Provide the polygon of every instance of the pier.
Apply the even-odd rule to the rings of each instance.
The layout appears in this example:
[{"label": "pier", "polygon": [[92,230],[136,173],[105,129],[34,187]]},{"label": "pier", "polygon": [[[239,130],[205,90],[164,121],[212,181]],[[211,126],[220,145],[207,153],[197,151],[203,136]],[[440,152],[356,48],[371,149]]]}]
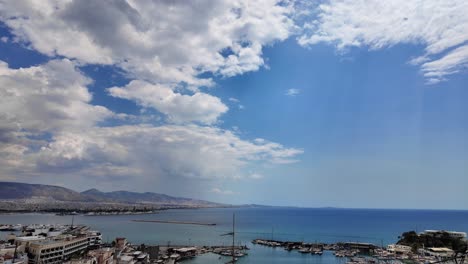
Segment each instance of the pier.
[{"label": "pier", "polygon": [[217,224],[215,223],[205,223],[199,222],[181,221],[162,220],[131,220],[134,222],[142,222],[155,223],[174,224],[193,225],[210,226],[214,226]]}]

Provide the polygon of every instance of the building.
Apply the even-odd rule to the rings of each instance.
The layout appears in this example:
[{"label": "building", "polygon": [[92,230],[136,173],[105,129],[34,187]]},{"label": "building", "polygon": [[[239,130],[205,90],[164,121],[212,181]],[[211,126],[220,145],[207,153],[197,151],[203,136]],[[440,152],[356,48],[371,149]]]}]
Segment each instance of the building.
[{"label": "building", "polygon": [[39,236],[29,236],[27,237],[17,237],[14,239],[14,243],[17,247],[17,251],[22,252],[26,252],[26,250],[29,246],[31,244],[36,242],[45,241],[45,237]]},{"label": "building", "polygon": [[345,242],[343,243],[338,243],[339,246],[341,246],[346,249],[357,250],[358,250],[361,252],[374,252],[372,251],[378,247],[374,245],[369,243],[353,242]]},{"label": "building", "polygon": [[436,237],[440,237],[441,235],[445,233],[449,235],[452,238],[467,239],[467,233],[465,232],[447,231],[443,230],[426,230],[422,233],[426,235],[431,235]]},{"label": "building", "polygon": [[117,264],[135,264],[136,262],[133,257],[134,256],[123,255],[125,256],[120,256],[117,260]]},{"label": "building", "polygon": [[189,247],[187,248],[180,248],[173,250],[178,254],[179,254],[181,258],[190,258],[196,256],[197,252],[197,248],[193,247]]},{"label": "building", "polygon": [[84,257],[77,259],[72,259],[68,261],[64,262],[64,264],[97,264],[97,262],[96,258],[87,256],[88,257]]},{"label": "building", "polygon": [[390,253],[403,254],[407,254],[411,252],[412,250],[413,249],[409,246],[402,245],[396,244],[391,244],[387,246],[387,251],[392,252]]},{"label": "building", "polygon": [[88,238],[88,247],[91,248],[98,248],[102,243],[102,236],[100,232],[96,231],[88,231],[86,234],[86,235]]},{"label": "building", "polygon": [[70,259],[74,255],[83,253],[87,249],[88,245],[88,237],[85,236],[81,237],[76,237],[68,236],[63,239],[53,240],[47,240],[32,242],[29,245],[26,250],[29,256],[29,263],[32,264],[47,263],[56,264],[62,263],[66,260]]},{"label": "building", "polygon": [[14,257],[11,255],[4,255],[0,256],[0,264],[26,264],[28,263],[28,259],[27,255],[19,254],[18,253],[16,257]]},{"label": "building", "polygon": [[120,250],[124,250],[126,247],[128,242],[127,242],[126,238],[120,237],[119,237],[115,239],[115,247]]},{"label": "building", "polygon": [[149,254],[150,261],[151,260],[155,260],[159,258],[159,250],[160,252],[159,246],[146,246],[144,250],[144,252]]},{"label": "building", "polygon": [[419,253],[421,253],[426,256],[433,256],[439,258],[443,258],[441,259],[452,257],[454,253],[455,252],[451,249],[443,247],[432,247],[434,248],[419,249]]},{"label": "building", "polygon": [[112,264],[114,263],[113,258],[114,260],[114,249],[110,248],[102,248],[100,249],[92,250],[88,252],[88,256],[90,256],[96,258],[97,264]]}]

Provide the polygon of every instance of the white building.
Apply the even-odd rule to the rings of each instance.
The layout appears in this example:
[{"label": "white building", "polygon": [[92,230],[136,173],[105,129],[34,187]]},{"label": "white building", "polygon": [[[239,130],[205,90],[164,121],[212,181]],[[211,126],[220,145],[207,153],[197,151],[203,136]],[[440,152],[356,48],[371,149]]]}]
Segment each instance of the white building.
[{"label": "white building", "polygon": [[444,233],[447,233],[450,237],[454,238],[465,239],[467,238],[467,233],[465,232],[447,231],[443,230],[426,230],[422,233],[428,235],[439,236]]},{"label": "white building", "polygon": [[411,252],[412,248],[410,246],[395,244],[391,244],[387,246],[387,251],[398,254],[406,254]]}]

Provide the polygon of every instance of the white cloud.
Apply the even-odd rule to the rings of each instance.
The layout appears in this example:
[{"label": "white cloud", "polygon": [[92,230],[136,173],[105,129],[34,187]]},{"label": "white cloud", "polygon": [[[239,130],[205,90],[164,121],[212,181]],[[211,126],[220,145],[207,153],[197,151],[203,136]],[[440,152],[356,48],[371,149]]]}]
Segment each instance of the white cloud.
[{"label": "white cloud", "polygon": [[[198,179],[235,178],[256,165],[291,163],[303,151],[265,140],[261,142],[242,139],[233,132],[212,126],[229,108],[216,97],[200,91],[200,86],[212,86],[214,81],[199,75],[207,72],[220,76],[231,76],[257,70],[264,65],[262,47],[288,38],[294,25],[288,17],[293,10],[288,3],[276,0],[262,0],[253,2],[246,0],[223,1],[213,0],[201,0],[192,2],[115,0],[91,1],[19,0],[0,4],[0,20],[10,28],[14,40],[51,57],[64,57],[70,59],[56,59],[42,65],[12,70],[4,61],[0,63],[0,178],[12,177],[18,180],[22,175],[64,178],[68,175],[77,176],[72,181],[79,181],[90,176],[97,180],[104,177],[131,182],[137,177],[164,179],[168,177]],[[155,127],[156,117],[143,114],[139,116],[112,112],[105,107],[92,104],[92,95],[87,87],[93,82],[75,67],[86,64],[101,64],[121,67],[132,81],[124,87],[112,87],[107,90],[111,96],[133,100],[145,108],[152,107],[164,114],[173,125],[163,124]],[[110,127],[104,126],[110,118],[119,122]]]},{"label": "white cloud", "polygon": [[218,194],[227,195],[232,195],[237,194],[239,193],[229,190],[223,190],[219,188],[214,188],[210,190],[212,191],[211,192]]},{"label": "white cloud", "polygon": [[372,49],[379,49],[403,43],[420,44],[425,46],[425,53],[411,61],[420,65],[422,73],[432,81],[443,80],[445,76],[458,72],[468,61],[467,45],[468,37],[468,6],[464,0],[449,0],[445,1],[433,0],[424,1],[414,0],[381,1],[377,0],[362,0],[354,1],[330,0],[320,5],[317,11],[317,18],[304,24],[304,33],[297,39],[302,46],[307,46],[322,42],[335,44],[339,50],[354,46],[359,47],[366,46]]},{"label": "white cloud", "polygon": [[[0,63],[0,173],[2,178],[14,176],[19,178],[23,175],[55,175],[62,177],[69,174],[84,177],[126,177],[129,181],[136,177],[180,177],[212,179],[217,178],[235,178],[242,173],[243,169],[258,163],[280,164],[286,162],[294,162],[294,157],[303,152],[297,149],[287,148],[274,142],[244,140],[232,132],[214,127],[193,125],[162,125],[157,127],[150,125],[136,125],[100,127],[98,123],[109,118],[132,119],[131,115],[115,114],[103,107],[89,104],[92,98],[86,87],[91,81],[77,70],[73,62],[65,59],[51,61],[44,65],[19,69],[10,69],[6,63]],[[138,89],[143,85],[149,86],[150,93],[167,92],[172,93],[170,89],[165,90],[146,83],[134,83]],[[173,106],[154,104],[159,109],[168,109]],[[185,110],[175,117],[181,119],[185,114]],[[172,115],[178,110],[166,111]],[[201,100],[201,104],[206,104],[208,100]],[[211,115],[202,111],[199,115]],[[215,120],[215,116],[205,121]],[[141,98],[150,95],[143,93]],[[183,104],[176,107],[184,109]]]},{"label": "white cloud", "polygon": [[104,107],[90,104],[92,97],[86,86],[92,81],[76,69],[75,64],[68,59],[53,60],[43,65],[26,68],[12,69],[4,62],[0,62],[0,174],[19,168],[23,170],[34,171],[34,161],[31,162],[25,157],[47,143],[47,137],[56,133],[71,132],[81,132],[94,127],[101,121],[114,115],[111,111]]},{"label": "white cloud", "polygon": [[10,69],[6,63],[0,61],[0,130],[9,130],[18,132],[22,131],[37,132],[49,132],[61,130],[76,130],[94,126],[98,122],[112,116],[112,112],[104,107],[90,104],[92,97],[86,86],[92,81],[79,72],[75,67],[74,63],[66,59],[61,60],[53,60],[43,65],[28,68]]},{"label": "white cloud", "polygon": [[228,100],[234,104],[237,104],[238,109],[242,110],[245,109],[245,106],[241,104],[239,99],[232,97],[231,96]]},{"label": "white cloud", "polygon": [[295,25],[289,16],[294,9],[284,1],[276,0],[261,0],[253,2],[249,0],[200,0],[187,2],[161,1],[90,1],[21,0],[7,2],[0,10],[0,19],[8,25],[18,37],[34,49],[51,56],[58,55],[77,59],[83,63],[116,64],[138,78],[153,82],[172,83],[183,82],[193,86],[210,85],[212,80],[196,77],[203,72],[210,72],[227,76],[231,76],[257,70],[265,64],[262,58],[262,47],[273,42],[286,39]]},{"label": "white cloud", "polygon": [[192,125],[166,125],[161,127],[145,126],[127,126],[96,128],[89,130],[86,134],[80,133],[64,133],[58,135],[38,152],[32,155],[37,162],[39,170],[52,171],[58,169],[62,172],[67,169],[74,170],[85,170],[89,173],[94,168],[99,169],[101,164],[106,164],[116,167],[132,168],[141,170],[141,176],[156,175],[171,177],[206,178],[236,178],[242,170],[256,163],[267,163],[271,164],[288,162],[294,162],[293,158],[303,151],[296,149],[286,148],[276,143],[268,142],[259,143],[243,140],[231,132],[217,128]]},{"label": "white cloud", "polygon": [[291,89],[286,90],[286,91],[285,95],[293,97],[299,94],[300,94],[301,91],[298,89],[293,89],[295,88]]},{"label": "white cloud", "polygon": [[192,95],[186,95],[174,92],[173,89],[157,84],[154,85],[143,81],[134,80],[124,87],[114,87],[107,89],[112,96],[122,98],[134,100],[143,106],[148,107],[152,107],[168,116],[170,121],[180,123],[195,121],[207,124],[211,124],[217,121],[218,117],[227,111],[228,107],[222,103],[220,99],[205,93],[196,92]]}]

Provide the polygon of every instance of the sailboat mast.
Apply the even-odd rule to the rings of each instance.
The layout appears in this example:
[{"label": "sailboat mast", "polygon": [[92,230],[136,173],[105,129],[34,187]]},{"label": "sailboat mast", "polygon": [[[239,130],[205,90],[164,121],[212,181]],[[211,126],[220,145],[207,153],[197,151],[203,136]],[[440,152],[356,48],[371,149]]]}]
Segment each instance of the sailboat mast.
[{"label": "sailboat mast", "polygon": [[233,225],[232,242],[232,263],[235,263],[235,213],[233,213]]}]

